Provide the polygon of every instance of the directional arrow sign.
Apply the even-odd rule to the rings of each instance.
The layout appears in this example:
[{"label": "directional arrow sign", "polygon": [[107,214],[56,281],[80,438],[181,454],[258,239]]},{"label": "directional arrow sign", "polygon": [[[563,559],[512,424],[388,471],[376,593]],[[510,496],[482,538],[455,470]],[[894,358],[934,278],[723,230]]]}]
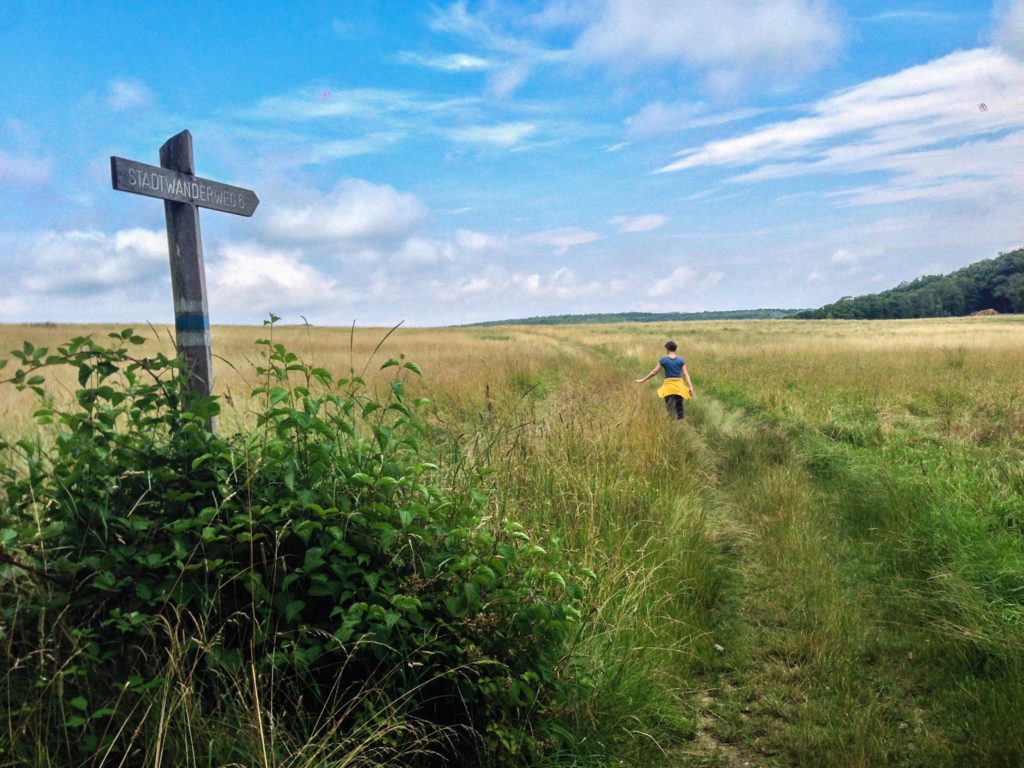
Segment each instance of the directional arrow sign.
[{"label": "directional arrow sign", "polygon": [[153,166],[118,157],[111,157],[111,175],[114,189],[181,203],[185,203],[248,217],[252,216],[259,203],[257,195],[251,190],[228,185],[161,167]]},{"label": "directional arrow sign", "polygon": [[[116,157],[110,157],[113,189],[163,199],[167,229],[175,319],[177,348],[190,380],[190,389],[196,396],[207,397],[214,391],[210,327],[198,207],[202,207],[250,217],[260,202],[254,191],[196,177],[192,135],[186,130],[170,138],[160,149],[160,167]],[[212,417],[207,424],[209,431],[216,431]]]}]

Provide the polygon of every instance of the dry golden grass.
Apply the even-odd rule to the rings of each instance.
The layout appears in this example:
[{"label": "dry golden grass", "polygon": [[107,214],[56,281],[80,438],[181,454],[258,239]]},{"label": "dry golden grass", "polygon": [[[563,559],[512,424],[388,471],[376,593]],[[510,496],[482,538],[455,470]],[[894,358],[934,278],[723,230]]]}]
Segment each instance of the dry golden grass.
[{"label": "dry golden grass", "polygon": [[[403,354],[423,368],[422,392],[455,408],[474,407],[486,400],[516,395],[516,387],[527,387],[547,366],[564,365],[570,368],[583,356],[606,355],[612,377],[613,361],[635,366],[636,375],[644,374],[659,357],[665,338],[675,338],[688,362],[699,394],[703,381],[734,390],[767,409],[819,426],[843,420],[867,420],[880,430],[916,428],[981,442],[1019,439],[1024,432],[1024,399],[1018,395],[1024,376],[1024,316],[901,321],[741,321],[581,326],[520,326],[477,328],[413,329],[358,328],[278,327],[271,330],[274,340],[339,376],[364,373],[371,381],[381,362]],[[253,342],[271,334],[270,328],[221,326],[214,328],[215,390],[244,414],[247,395],[257,384],[254,369],[259,353]],[[92,325],[0,325],[0,358],[24,341],[51,348],[77,334],[101,336],[120,327]],[[32,400],[6,388],[0,396],[0,428],[18,431],[31,427]],[[151,340],[146,349],[173,352],[173,331],[165,326],[135,329]],[[55,377],[47,389],[58,401],[71,397],[70,378]]]},{"label": "dry golden grass", "polygon": [[[214,355],[215,393],[225,398],[225,419],[245,424],[249,393],[260,383],[255,371],[262,350],[254,344],[258,339],[271,338],[299,356],[331,371],[337,377],[364,376],[372,385],[384,360],[403,355],[421,367],[424,373],[416,387],[427,397],[438,398],[457,407],[469,399],[482,402],[491,388],[497,398],[506,379],[528,381],[561,352],[548,340],[515,330],[489,331],[485,329],[423,329],[351,328],[219,326],[211,331]],[[105,325],[0,325],[0,358],[9,358],[9,350],[20,349],[24,341],[52,350],[74,336],[90,335],[100,341],[123,326]],[[17,434],[31,429],[35,397],[6,386],[0,393],[0,428]],[[174,354],[173,328],[166,326],[135,327],[136,332],[148,339],[143,352]],[[76,384],[72,370],[47,370],[46,392],[58,403],[70,402]],[[12,360],[2,374],[9,374],[16,361]]]},{"label": "dry golden grass", "polygon": [[618,357],[639,358],[637,372],[645,372],[658,358],[664,339],[674,338],[687,361],[699,393],[702,380],[737,392],[770,411],[821,427],[837,421],[864,420],[875,423],[880,430],[909,428],[982,442],[1020,439],[1024,432],[1024,399],[1019,394],[1024,375],[1024,316],[896,321],[757,321],[560,328],[553,332],[563,340],[603,346]]}]

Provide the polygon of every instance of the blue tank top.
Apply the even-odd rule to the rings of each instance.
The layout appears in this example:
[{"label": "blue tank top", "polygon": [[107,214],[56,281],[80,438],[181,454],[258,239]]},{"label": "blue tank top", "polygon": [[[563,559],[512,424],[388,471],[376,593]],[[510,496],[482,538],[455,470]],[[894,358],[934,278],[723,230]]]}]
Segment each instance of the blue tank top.
[{"label": "blue tank top", "polygon": [[685,364],[685,360],[681,357],[670,358],[668,355],[662,357],[659,362],[665,373],[665,378],[682,378],[682,369]]}]

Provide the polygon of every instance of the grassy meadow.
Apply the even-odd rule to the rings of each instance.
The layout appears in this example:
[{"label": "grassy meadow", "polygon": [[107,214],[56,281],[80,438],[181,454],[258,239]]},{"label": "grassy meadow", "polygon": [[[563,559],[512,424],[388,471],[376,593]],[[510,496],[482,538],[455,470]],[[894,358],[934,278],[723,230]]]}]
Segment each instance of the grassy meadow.
[{"label": "grassy meadow", "polygon": [[[383,361],[404,355],[424,372],[407,383],[413,394],[428,398],[428,441],[450,486],[487,466],[488,514],[521,521],[541,545],[556,543],[572,561],[597,573],[578,632],[564,661],[587,685],[569,713],[578,736],[574,754],[552,759],[551,765],[705,766],[1017,766],[1024,760],[1024,527],[1024,316],[910,321],[731,321],[666,324],[425,329],[214,328],[216,391],[224,401],[220,430],[247,429],[253,422],[255,340],[270,333],[296,354],[339,375],[364,372],[372,387],[386,389],[393,369],[378,370]],[[666,338],[677,340],[697,388],[683,424],[667,420],[654,382],[634,384],[659,358]],[[0,350],[19,348],[24,340],[50,348],[74,335],[114,330],[100,327],[0,326]],[[0,389],[0,431],[11,436],[35,434],[32,397]],[[309,745],[267,752],[263,717],[238,726],[252,735],[254,765],[304,765]],[[218,737],[209,724],[190,721],[176,737],[201,746]],[[154,348],[174,351],[167,328],[135,328]],[[61,402],[73,399],[74,380],[48,379],[46,396]],[[330,764],[372,764],[353,757]]]}]

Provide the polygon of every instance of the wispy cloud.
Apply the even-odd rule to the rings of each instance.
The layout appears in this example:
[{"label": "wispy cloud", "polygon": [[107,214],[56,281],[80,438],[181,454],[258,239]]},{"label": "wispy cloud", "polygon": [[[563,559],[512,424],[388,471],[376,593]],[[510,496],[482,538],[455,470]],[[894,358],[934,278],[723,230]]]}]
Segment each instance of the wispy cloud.
[{"label": "wispy cloud", "polygon": [[402,115],[447,113],[459,107],[474,103],[474,99],[434,99],[409,91],[382,89],[337,89],[326,85],[319,87],[307,87],[291,93],[267,97],[261,100],[253,107],[242,112],[243,117],[283,122],[323,121],[350,118],[371,118],[378,121],[385,116],[392,117]]},{"label": "wispy cloud", "polygon": [[398,57],[399,61],[445,72],[478,72],[494,68],[494,63],[486,58],[463,53],[429,55],[412,52],[401,52]]},{"label": "wispy cloud", "polygon": [[575,246],[593,242],[600,240],[601,236],[594,232],[577,227],[565,227],[532,233],[521,238],[522,242],[526,244],[554,247],[554,255],[563,255],[570,249]]},{"label": "wispy cloud", "polygon": [[52,177],[52,160],[36,131],[22,121],[12,118],[6,118],[0,126],[0,183],[11,183],[27,186],[42,185]]},{"label": "wispy cloud", "polygon": [[712,142],[680,152],[678,159],[660,169],[667,173],[708,166],[748,168],[733,181],[748,182],[825,173],[853,174],[868,171],[886,172],[903,191],[900,197],[927,196],[929,186],[967,176],[968,180],[1009,182],[1020,173],[1009,163],[996,161],[1000,153],[1015,149],[1024,123],[1024,63],[991,48],[961,52],[841,91],[813,105],[808,115],[790,121],[773,123],[736,137]]},{"label": "wispy cloud", "polygon": [[951,147],[901,154],[878,166],[893,176],[885,183],[860,186],[834,193],[836,198],[858,205],[876,205],[918,200],[943,201],[986,200],[995,198],[1020,199],[1024,192],[1024,174],[1006,159],[1024,157],[1024,132],[1015,132],[1001,139],[975,141]]},{"label": "wispy cloud", "polygon": [[46,157],[13,154],[0,149],[0,182],[13,182],[18,184],[33,185],[44,183],[51,177],[52,169],[52,161]]},{"label": "wispy cloud", "polygon": [[633,138],[645,138],[731,123],[763,115],[767,110],[760,108],[746,108],[714,113],[708,113],[706,104],[699,102],[684,102],[666,103],[657,101],[646,105],[635,114],[626,120],[627,135]]},{"label": "wispy cloud", "polygon": [[111,81],[108,85],[106,100],[108,107],[114,111],[119,112],[152,106],[155,98],[151,90],[142,82],[132,78],[125,78]]},{"label": "wispy cloud", "polygon": [[511,148],[551,128],[544,120],[545,106],[506,107],[501,110],[502,116],[530,115],[530,120],[489,121],[489,116],[496,113],[482,99],[470,97],[443,98],[410,91],[379,89],[338,89],[323,85],[267,97],[236,113],[238,121],[248,128],[234,126],[233,131],[248,130],[261,145],[274,147],[266,162],[276,166],[321,164],[396,147],[412,137],[440,138],[457,144]]},{"label": "wispy cloud", "polygon": [[354,139],[333,139],[303,143],[307,144],[299,154],[304,156],[299,159],[300,164],[320,164],[377,152],[402,140],[408,134],[398,131],[373,133]]},{"label": "wispy cloud", "polygon": [[667,222],[667,217],[659,214],[648,214],[637,216],[618,216],[611,219],[609,223],[616,227],[619,233],[635,233],[655,230],[663,226]]},{"label": "wispy cloud", "polygon": [[455,142],[464,143],[489,144],[501,147],[510,147],[519,143],[531,135],[536,131],[536,127],[533,123],[516,122],[491,125],[476,125],[453,129],[448,132],[448,136]]},{"label": "wispy cloud", "polygon": [[[569,55],[568,50],[547,47],[530,36],[508,31],[509,17],[518,17],[522,23],[522,13],[513,6],[491,5],[475,13],[469,10],[465,0],[459,0],[444,7],[435,8],[428,25],[435,32],[456,37],[484,53],[484,58],[491,63],[490,91],[501,98],[511,95],[525,83],[537,67],[565,61]],[[543,14],[532,18],[538,23]],[[535,23],[535,27],[542,28],[543,24]]]},{"label": "wispy cloud", "polygon": [[583,62],[604,63],[621,70],[635,70],[647,64],[677,64],[702,73],[706,83],[714,92],[731,92],[752,81],[767,77],[774,79],[798,78],[831,62],[843,43],[843,32],[828,3],[821,0],[693,0],[683,3],[673,0],[608,0],[599,18],[585,28],[574,48],[575,56]]},{"label": "wispy cloud", "polygon": [[595,0],[549,0],[539,10],[526,16],[522,20],[522,25],[544,30],[581,27],[593,22],[599,17],[601,9],[601,3]]},{"label": "wispy cloud", "polygon": [[962,14],[920,9],[895,9],[867,15],[854,17],[850,20],[857,22],[875,22],[882,23],[886,22],[945,23],[953,22],[963,19]]}]

